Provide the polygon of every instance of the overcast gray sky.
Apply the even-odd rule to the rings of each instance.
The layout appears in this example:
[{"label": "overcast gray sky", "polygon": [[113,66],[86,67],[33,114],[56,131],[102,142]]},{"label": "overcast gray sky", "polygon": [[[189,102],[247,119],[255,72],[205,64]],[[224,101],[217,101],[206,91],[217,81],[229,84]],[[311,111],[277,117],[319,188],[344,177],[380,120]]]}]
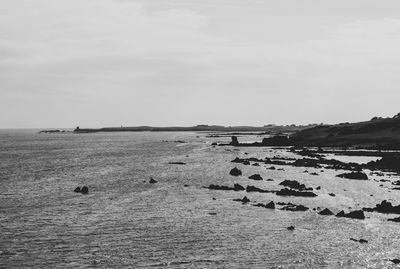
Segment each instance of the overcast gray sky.
[{"label": "overcast gray sky", "polygon": [[392,116],[400,111],[400,1],[340,0],[167,0],[1,0],[0,11],[0,128],[31,127],[88,127],[148,125],[156,126],[210,124],[235,125],[252,125],[325,122],[330,123],[365,120],[375,116]]}]

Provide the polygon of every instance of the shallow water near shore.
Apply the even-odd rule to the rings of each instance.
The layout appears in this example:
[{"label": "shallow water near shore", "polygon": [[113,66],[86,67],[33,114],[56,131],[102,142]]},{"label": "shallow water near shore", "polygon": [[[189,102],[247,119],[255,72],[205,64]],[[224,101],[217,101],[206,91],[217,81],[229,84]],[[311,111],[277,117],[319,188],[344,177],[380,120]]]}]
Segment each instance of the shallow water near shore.
[{"label": "shallow water near shore", "polygon": [[[211,142],[228,141],[230,137],[218,138],[206,138],[206,134],[192,133],[151,133],[39,134],[35,131],[0,131],[0,267],[9,268],[390,268],[394,265],[388,260],[400,257],[399,223],[388,222],[386,219],[397,216],[367,212],[365,221],[317,215],[311,208],[328,208],[334,212],[355,210],[364,207],[371,207],[385,199],[396,205],[400,204],[400,190],[391,190],[391,181],[400,180],[395,176],[369,176],[369,182],[337,178],[336,175],[345,171],[283,166],[284,171],[266,169],[268,165],[257,167],[231,163],[234,158],[256,157],[261,158],[277,156],[299,158],[285,149],[213,147]],[[281,197],[271,193],[253,193],[209,190],[202,187],[212,184],[229,185],[236,183],[272,190],[280,190],[278,184],[285,179],[296,180],[310,187],[322,186],[316,198],[294,197]],[[231,201],[246,196],[253,202],[266,203],[270,201],[303,204],[312,210],[305,212],[292,212],[260,208]],[[76,186],[89,186],[89,195],[72,192]],[[244,174],[240,177],[229,176],[229,170],[237,166]],[[265,181],[253,181],[247,177],[257,173],[263,177]],[[362,238],[368,240],[367,244],[350,241],[349,238]],[[377,159],[373,157],[360,157],[358,162]],[[157,180],[157,184],[148,184],[150,176]],[[287,231],[286,226],[295,226],[295,231]],[[250,142],[260,137],[246,137]],[[186,165],[168,164],[183,161]],[[349,160],[357,161],[353,155]],[[379,182],[383,178],[390,182]]]}]

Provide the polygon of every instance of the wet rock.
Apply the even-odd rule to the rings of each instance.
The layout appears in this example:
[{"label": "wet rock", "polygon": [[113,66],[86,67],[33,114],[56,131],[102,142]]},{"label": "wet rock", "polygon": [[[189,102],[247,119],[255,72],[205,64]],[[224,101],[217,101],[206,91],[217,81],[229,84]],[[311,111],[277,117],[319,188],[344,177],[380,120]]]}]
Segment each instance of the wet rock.
[{"label": "wet rock", "polygon": [[244,191],[245,189],[242,185],[238,184],[235,183],[234,186],[234,191]]},{"label": "wet rock", "polygon": [[311,192],[306,192],[298,191],[290,189],[284,188],[277,192],[276,191],[276,195],[283,196],[292,196],[309,197],[316,197],[317,195],[315,193]]},{"label": "wet rock", "polygon": [[88,187],[87,186],[83,186],[81,189],[81,193],[84,194],[88,194]]},{"label": "wet rock", "polygon": [[245,188],[239,184],[234,184],[234,187],[225,186],[223,185],[218,185],[212,184],[208,186],[210,187],[205,187],[211,190],[217,190],[234,191],[241,191],[245,190]]},{"label": "wet rock", "polygon": [[359,239],[359,240],[352,238],[349,239],[352,241],[362,243],[368,243],[368,241],[364,239]]},{"label": "wet rock", "polygon": [[154,184],[158,182],[154,179],[152,178],[150,178],[149,182],[150,184]]},{"label": "wet rock", "polygon": [[250,200],[246,197],[248,196],[245,196],[241,199],[234,199],[233,201],[243,202],[241,203],[245,204],[250,202]]},{"label": "wet rock", "polygon": [[230,145],[235,146],[239,146],[240,144],[237,137],[236,136],[232,136],[231,138],[231,142]]},{"label": "wet rock", "polygon": [[360,180],[368,180],[368,176],[365,173],[361,172],[352,172],[350,173],[345,173],[337,175],[337,177],[345,178],[349,179]]},{"label": "wet rock", "polygon": [[394,218],[388,219],[388,221],[395,222],[400,222],[400,217],[396,217],[398,218]]},{"label": "wet rock", "polygon": [[296,229],[295,228],[294,226],[291,226],[287,227],[287,231],[288,230],[292,231]]},{"label": "wet rock", "polygon": [[256,180],[263,180],[263,179],[259,174],[255,174],[251,176],[250,175],[249,179]]},{"label": "wet rock", "polygon": [[400,205],[396,206],[394,206],[390,203],[385,200],[380,203],[382,204],[377,204],[375,208],[374,207],[374,211],[381,213],[385,213],[387,214],[389,213],[400,214]]},{"label": "wet rock", "polygon": [[76,187],[74,190],[74,192],[78,193],[82,192],[81,191],[80,187]]},{"label": "wet rock", "polygon": [[345,213],[344,211],[340,211],[337,215],[336,213],[336,217],[342,217],[356,219],[365,219],[365,216],[363,211],[361,210],[357,210],[355,211],[351,211],[353,212]]},{"label": "wet rock", "polygon": [[334,213],[330,210],[327,208],[325,208],[325,209],[319,212],[318,214],[321,215],[334,215]]},{"label": "wet rock", "polygon": [[249,192],[253,192],[268,193],[272,193],[276,191],[272,191],[261,189],[257,187],[249,185],[249,186],[246,187],[246,191]]},{"label": "wet rock", "polygon": [[391,259],[390,261],[395,264],[400,264],[400,259]]},{"label": "wet rock", "polygon": [[272,201],[267,204],[266,204],[259,203],[255,205],[253,206],[260,207],[271,209],[275,209],[275,205],[273,201]]},{"label": "wet rock", "polygon": [[232,169],[229,174],[233,176],[241,176],[242,174],[241,170],[239,170],[239,169],[235,167],[235,168]]},{"label": "wet rock", "polygon": [[331,193],[327,194],[333,197],[337,196],[333,193]]},{"label": "wet rock", "polygon": [[312,188],[308,188],[303,184],[301,184],[295,180],[283,180],[279,185],[302,191],[307,190],[313,190]]},{"label": "wet rock", "polygon": [[307,211],[309,208],[303,205],[299,205],[289,204],[291,205],[287,205],[281,208],[281,210],[290,211]]}]

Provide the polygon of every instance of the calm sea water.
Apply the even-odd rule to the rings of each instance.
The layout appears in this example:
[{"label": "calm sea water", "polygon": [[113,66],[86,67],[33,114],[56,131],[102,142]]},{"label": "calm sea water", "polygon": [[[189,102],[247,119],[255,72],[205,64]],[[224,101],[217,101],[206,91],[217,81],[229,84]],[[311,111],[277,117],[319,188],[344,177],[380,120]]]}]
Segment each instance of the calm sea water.
[{"label": "calm sea water", "polygon": [[[212,147],[210,143],[230,138],[205,138],[205,134],[187,133],[147,133],[39,134],[35,131],[0,131],[0,268],[388,268],[393,266],[389,259],[400,258],[400,224],[388,222],[389,215],[366,213],[366,221],[320,216],[313,212],[290,212],[253,207],[231,201],[246,196],[255,202],[284,201],[314,207],[329,208],[336,213],[341,210],[347,211],[375,205],[384,199],[400,204],[400,191],[390,191],[390,182],[376,182],[381,179],[399,180],[395,177],[372,177],[368,182],[335,178],[342,171],[306,169],[321,174],[313,177],[300,167],[284,167],[285,171],[267,170],[265,166],[253,167],[229,163],[234,157],[294,156],[284,150],[265,148],[248,148]],[[219,191],[211,191],[202,187],[211,184],[232,185],[236,183],[268,189],[279,189],[278,184],[285,179],[297,180],[311,187],[322,186],[317,198],[281,197],[271,194]],[[273,182],[255,182],[246,177],[256,173],[261,174],[264,179],[273,178]],[[243,170],[243,176],[237,178],[229,175],[229,170],[236,166]],[[89,195],[73,193],[74,188],[83,185],[89,186]],[[365,244],[349,241],[350,237],[367,239],[369,243]],[[158,184],[148,184],[150,176],[157,180]],[[291,232],[285,228],[293,224],[297,228]],[[188,163],[184,165],[167,164],[176,161]],[[261,140],[249,136],[248,140]],[[335,192],[336,198],[327,194]],[[180,139],[187,143],[177,143]]]}]

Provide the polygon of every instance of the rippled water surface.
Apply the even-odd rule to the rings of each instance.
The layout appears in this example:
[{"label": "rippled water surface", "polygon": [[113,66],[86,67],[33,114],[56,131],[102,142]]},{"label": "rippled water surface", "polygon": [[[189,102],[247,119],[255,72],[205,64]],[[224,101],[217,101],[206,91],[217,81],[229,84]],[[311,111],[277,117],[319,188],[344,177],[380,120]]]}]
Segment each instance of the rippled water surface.
[{"label": "rippled water surface", "polygon": [[[386,221],[391,215],[366,213],[366,221],[316,215],[316,211],[292,212],[260,208],[231,201],[246,195],[253,202],[291,202],[312,208],[327,207],[336,213],[342,210],[348,211],[373,206],[384,199],[391,200],[393,204],[400,204],[400,191],[391,190],[391,182],[380,182],[381,179],[398,180],[396,176],[371,176],[369,181],[349,180],[335,177],[340,171],[306,168],[310,172],[319,172],[317,177],[304,172],[305,168],[284,166],[284,171],[270,170],[264,165],[257,167],[230,163],[236,157],[255,157],[262,158],[275,156],[296,157],[284,149],[213,147],[216,138],[205,138],[205,134],[189,133],[150,133],[40,134],[34,131],[0,131],[0,267],[7,268],[388,268],[394,265],[388,260],[400,257],[400,224]],[[322,186],[317,198],[281,197],[271,193],[266,194],[209,190],[201,187],[211,184],[230,185],[236,183],[274,190],[279,190],[278,184],[285,179],[297,180],[311,187]],[[73,193],[74,188],[83,185],[89,186],[89,195]],[[243,171],[243,177],[231,177],[228,170],[236,166]],[[251,180],[246,177],[257,173],[265,179],[272,178],[272,182]],[[350,237],[367,239],[369,243],[365,244],[349,241]],[[158,184],[148,184],[150,176],[157,180]],[[293,224],[297,228],[291,232],[285,228]],[[185,162],[187,165],[173,165],[168,162]],[[333,198],[328,193],[337,194]],[[222,141],[230,138],[217,138]],[[246,139],[260,140],[255,137]],[[363,157],[362,162],[369,161]]]}]

